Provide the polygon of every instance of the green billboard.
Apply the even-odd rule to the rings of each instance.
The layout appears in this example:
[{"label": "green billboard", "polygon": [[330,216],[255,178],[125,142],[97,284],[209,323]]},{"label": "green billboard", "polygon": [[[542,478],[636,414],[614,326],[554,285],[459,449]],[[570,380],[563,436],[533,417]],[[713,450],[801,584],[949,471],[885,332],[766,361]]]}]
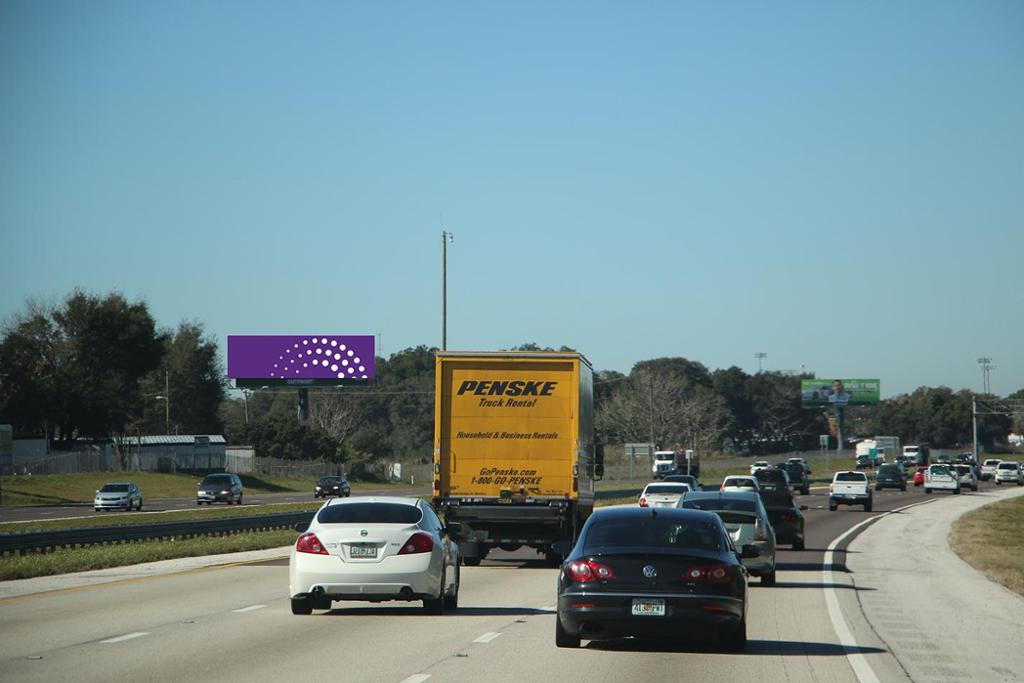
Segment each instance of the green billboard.
[{"label": "green billboard", "polygon": [[801,402],[803,407],[843,406],[875,404],[880,401],[880,381],[876,379],[859,379],[842,378],[838,379],[801,379]]}]

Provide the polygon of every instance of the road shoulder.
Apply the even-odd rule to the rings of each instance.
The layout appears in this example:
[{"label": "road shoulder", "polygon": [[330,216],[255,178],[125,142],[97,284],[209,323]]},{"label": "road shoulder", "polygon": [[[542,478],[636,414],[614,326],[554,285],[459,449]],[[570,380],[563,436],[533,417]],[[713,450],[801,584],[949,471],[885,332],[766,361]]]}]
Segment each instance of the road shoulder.
[{"label": "road shoulder", "polygon": [[89,586],[117,582],[138,580],[150,577],[202,570],[220,566],[261,561],[288,556],[290,546],[269,549],[174,559],[105,569],[0,582],[0,600],[4,600],[37,593],[77,589]]},{"label": "road shoulder", "polygon": [[859,608],[871,628],[913,681],[1014,681],[1024,669],[1024,653],[1018,645],[1024,641],[1024,599],[994,582],[959,558],[950,546],[948,538],[952,524],[963,514],[997,501],[1024,494],[1022,489],[1007,491],[974,493],[941,500],[890,514],[871,525],[850,544],[846,564],[855,585]]}]

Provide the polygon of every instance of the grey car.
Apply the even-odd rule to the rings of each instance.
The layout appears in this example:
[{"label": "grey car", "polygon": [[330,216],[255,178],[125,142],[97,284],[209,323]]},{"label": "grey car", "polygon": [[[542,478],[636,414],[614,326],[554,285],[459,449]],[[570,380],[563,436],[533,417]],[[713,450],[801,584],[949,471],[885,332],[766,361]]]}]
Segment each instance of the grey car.
[{"label": "grey car", "polygon": [[128,511],[134,509],[141,510],[143,505],[143,494],[133,482],[112,482],[104,485],[101,489],[96,491],[94,502],[94,510],[98,512],[102,510],[121,509]]},{"label": "grey car", "polygon": [[732,491],[698,492],[684,493],[676,507],[712,512],[720,517],[736,548],[752,545],[759,549],[758,556],[741,559],[749,573],[760,577],[762,585],[771,586],[776,584],[776,536],[761,498],[756,492]]},{"label": "grey car", "polygon": [[206,475],[198,485],[197,498],[197,506],[205,503],[224,502],[228,504],[235,503],[241,505],[243,498],[243,488],[242,483],[238,475],[231,473],[217,473]]}]

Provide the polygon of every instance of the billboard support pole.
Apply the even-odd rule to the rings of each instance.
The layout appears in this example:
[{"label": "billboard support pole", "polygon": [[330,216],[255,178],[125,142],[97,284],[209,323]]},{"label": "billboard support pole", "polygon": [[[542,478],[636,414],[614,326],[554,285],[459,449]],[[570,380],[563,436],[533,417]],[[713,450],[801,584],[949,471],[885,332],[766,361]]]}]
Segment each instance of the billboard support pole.
[{"label": "billboard support pole", "polygon": [[298,420],[301,424],[307,422],[309,418],[309,390],[306,388],[300,388],[298,391]]},{"label": "billboard support pole", "polygon": [[837,453],[841,454],[844,450],[845,424],[844,426],[845,410],[842,406],[837,406],[837,432],[838,436]]}]

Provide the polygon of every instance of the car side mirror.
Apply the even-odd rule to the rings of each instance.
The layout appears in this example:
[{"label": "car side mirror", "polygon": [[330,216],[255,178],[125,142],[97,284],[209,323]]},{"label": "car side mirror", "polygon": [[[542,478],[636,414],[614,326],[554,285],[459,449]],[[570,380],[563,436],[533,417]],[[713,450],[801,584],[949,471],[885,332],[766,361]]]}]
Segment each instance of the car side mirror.
[{"label": "car side mirror", "polygon": [[742,559],[751,559],[756,558],[761,556],[761,552],[759,548],[753,545],[744,545],[740,554]]},{"label": "car side mirror", "polygon": [[809,509],[810,508],[806,505],[802,505],[798,508],[802,511],[805,511]]},{"label": "car side mirror", "polygon": [[456,523],[448,523],[445,527],[445,532],[448,537],[452,539],[460,539],[462,532],[462,526],[460,523]]},{"label": "car side mirror", "polygon": [[299,522],[294,525],[293,529],[299,533],[303,533],[307,531],[310,525],[310,522]]}]

